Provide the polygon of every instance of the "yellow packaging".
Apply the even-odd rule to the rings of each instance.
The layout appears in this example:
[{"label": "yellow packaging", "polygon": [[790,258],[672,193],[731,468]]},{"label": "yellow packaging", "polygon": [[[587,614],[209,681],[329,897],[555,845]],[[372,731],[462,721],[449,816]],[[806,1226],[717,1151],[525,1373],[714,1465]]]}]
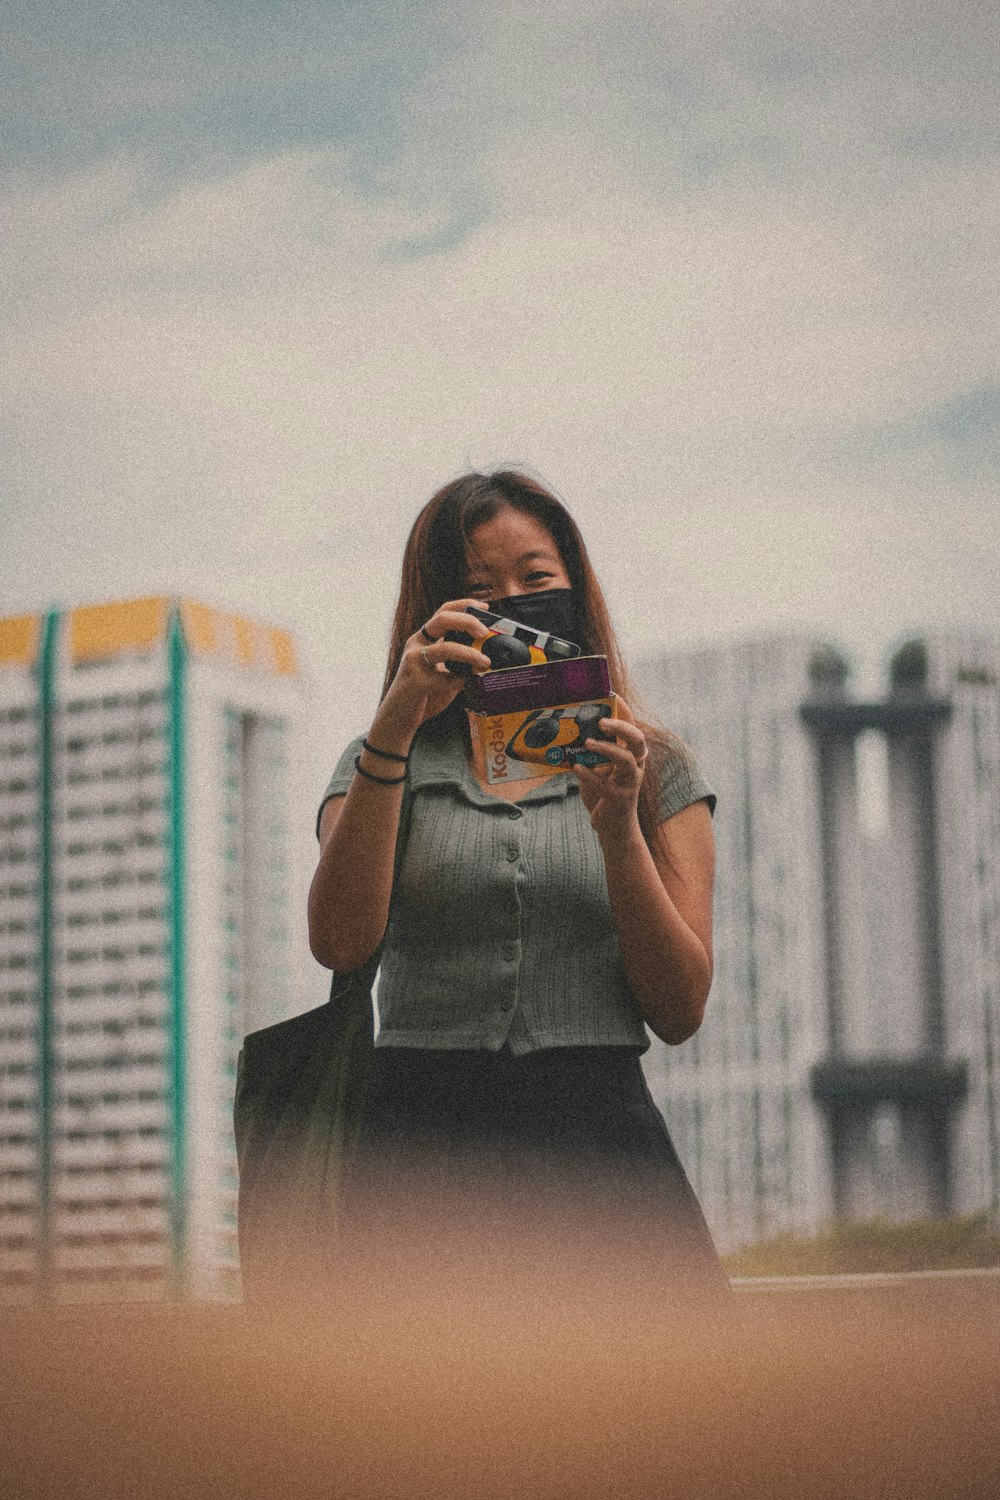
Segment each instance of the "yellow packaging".
[{"label": "yellow packaging", "polygon": [[472,734],[482,748],[488,781],[492,784],[503,783],[568,772],[578,763],[589,766],[607,763],[607,758],[596,751],[582,748],[587,737],[599,737],[597,727],[602,718],[616,716],[615,694],[607,694],[584,701],[490,714],[470,712],[468,716]]}]

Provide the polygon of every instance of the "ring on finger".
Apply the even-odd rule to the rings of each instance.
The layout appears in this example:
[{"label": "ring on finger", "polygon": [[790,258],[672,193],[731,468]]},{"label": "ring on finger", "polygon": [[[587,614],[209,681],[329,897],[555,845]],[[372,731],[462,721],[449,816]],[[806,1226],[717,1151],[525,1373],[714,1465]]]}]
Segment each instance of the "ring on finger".
[{"label": "ring on finger", "polygon": [[420,653],[424,666],[430,670],[435,670],[435,664],[429,656],[428,650],[428,646],[422,646]]},{"label": "ring on finger", "polygon": [[434,644],[437,638],[432,636],[426,629],[426,627],[422,625],[419,630],[419,633],[428,644]]}]

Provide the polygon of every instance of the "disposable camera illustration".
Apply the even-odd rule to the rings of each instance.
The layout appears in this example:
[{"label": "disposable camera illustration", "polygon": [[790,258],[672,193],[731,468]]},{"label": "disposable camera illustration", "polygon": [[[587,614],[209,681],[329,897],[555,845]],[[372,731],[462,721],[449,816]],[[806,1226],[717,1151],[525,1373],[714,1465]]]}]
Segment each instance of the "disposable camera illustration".
[{"label": "disposable camera illustration", "polygon": [[507,754],[515,759],[553,766],[578,763],[588,767],[607,763],[607,758],[596,751],[582,748],[586,739],[598,736],[598,726],[601,720],[612,716],[612,710],[605,703],[582,703],[553,709],[541,709],[530,715],[521,725],[506,747]]},{"label": "disposable camera illustration", "polygon": [[[493,670],[576,658],[582,655],[582,649],[574,643],[556,637],[547,632],[536,630],[484,609],[468,606],[465,611],[487,625],[491,631],[490,636],[478,642],[470,635],[463,632],[451,631],[446,633],[445,640],[465,645],[476,645],[489,659]],[[465,663],[448,663],[448,669],[457,675],[469,675],[471,668]]]}]

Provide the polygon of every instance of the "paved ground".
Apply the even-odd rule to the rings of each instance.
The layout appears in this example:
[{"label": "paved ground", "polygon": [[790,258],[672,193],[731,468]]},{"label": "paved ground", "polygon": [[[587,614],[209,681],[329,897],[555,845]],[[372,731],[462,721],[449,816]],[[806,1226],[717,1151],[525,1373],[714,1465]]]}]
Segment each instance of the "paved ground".
[{"label": "paved ground", "polygon": [[740,1334],[712,1341],[699,1324],[659,1313],[656,1286],[553,1266],[544,1278],[462,1275],[450,1263],[436,1279],[426,1268],[406,1286],[357,1277],[323,1302],[262,1310],[234,1307],[21,1309],[0,1313],[0,1492],[14,1500],[209,1497],[516,1497],[570,1500],[729,1496],[995,1498],[1000,1492],[1000,1276],[982,1273],[737,1285]]}]

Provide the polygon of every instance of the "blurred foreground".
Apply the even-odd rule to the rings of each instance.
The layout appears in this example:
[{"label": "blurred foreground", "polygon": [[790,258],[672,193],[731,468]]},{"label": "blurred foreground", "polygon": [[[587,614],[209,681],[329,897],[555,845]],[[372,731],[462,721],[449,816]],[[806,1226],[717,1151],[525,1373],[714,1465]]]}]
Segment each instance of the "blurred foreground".
[{"label": "blurred foreground", "polygon": [[504,1260],[413,1245],[404,1269],[354,1265],[320,1295],[240,1307],[93,1307],[7,1310],[0,1315],[3,1358],[0,1373],[0,1492],[14,1500],[177,1496],[514,1497],[579,1500],[637,1497],[995,1496],[1000,1488],[1000,1279],[985,1272],[858,1289],[741,1290],[733,1299],[738,1329],[707,1338],[702,1321],[669,1311],[644,1256],[628,1272],[595,1256],[535,1244],[531,1253]]}]

